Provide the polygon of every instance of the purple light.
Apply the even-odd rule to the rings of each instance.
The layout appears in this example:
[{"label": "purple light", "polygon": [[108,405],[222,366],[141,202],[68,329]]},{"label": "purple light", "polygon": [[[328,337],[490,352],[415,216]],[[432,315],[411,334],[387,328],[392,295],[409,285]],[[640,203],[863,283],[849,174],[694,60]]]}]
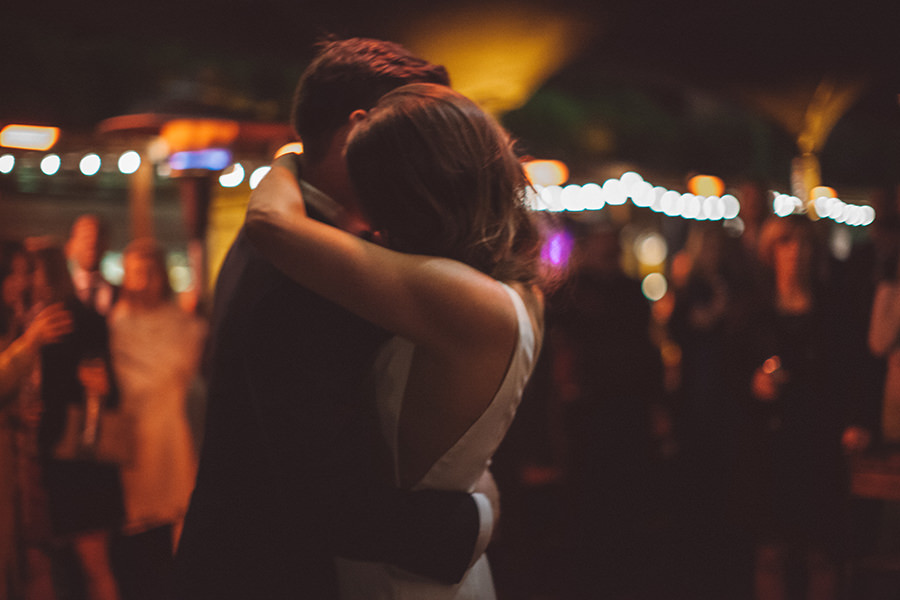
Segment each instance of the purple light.
[{"label": "purple light", "polygon": [[566,231],[560,231],[549,236],[542,249],[541,256],[543,261],[555,267],[564,266],[568,261],[573,248],[573,237]]}]

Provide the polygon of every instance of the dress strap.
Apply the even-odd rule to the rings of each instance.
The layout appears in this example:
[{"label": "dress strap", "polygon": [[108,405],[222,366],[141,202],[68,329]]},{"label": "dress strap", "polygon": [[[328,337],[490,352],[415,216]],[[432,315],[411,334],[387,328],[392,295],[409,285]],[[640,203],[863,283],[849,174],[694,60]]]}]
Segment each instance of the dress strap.
[{"label": "dress strap", "polygon": [[506,283],[500,282],[510,296],[516,311],[518,323],[519,350],[524,351],[526,364],[532,366],[535,359],[535,335],[530,317],[524,301],[516,290]]}]

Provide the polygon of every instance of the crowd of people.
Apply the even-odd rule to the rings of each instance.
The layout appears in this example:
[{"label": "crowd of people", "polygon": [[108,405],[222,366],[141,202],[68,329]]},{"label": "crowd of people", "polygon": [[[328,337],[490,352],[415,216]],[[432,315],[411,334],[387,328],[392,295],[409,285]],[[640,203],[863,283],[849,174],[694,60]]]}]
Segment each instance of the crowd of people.
[{"label": "crowd of people", "polygon": [[[551,555],[571,557],[548,584],[566,597],[843,598],[860,584],[849,580],[846,566],[858,555],[897,547],[883,544],[893,505],[855,498],[850,489],[854,456],[882,456],[896,449],[896,394],[891,365],[897,346],[897,261],[900,239],[894,190],[876,198],[879,219],[838,259],[830,244],[835,225],[806,215],[773,216],[757,186],[742,195],[743,235],[708,221],[685,225],[685,241],[665,267],[670,287],[665,297],[652,305],[622,271],[620,230],[607,223],[585,227],[580,221],[567,224],[576,237],[569,278],[548,300],[548,343],[519,420],[494,465],[502,471],[504,489],[516,489],[523,498],[507,510],[508,553],[534,553],[542,565],[555,564]],[[534,546],[515,528],[538,532],[532,521],[549,507],[568,518],[554,521],[550,548]],[[549,580],[537,576],[522,583],[513,569],[507,582],[524,590]]]},{"label": "crowd of people", "polygon": [[[64,245],[42,238],[5,243],[0,250],[0,480],[16,484],[0,488],[0,592],[11,598],[107,600],[252,597],[433,598],[789,598],[798,588],[810,600],[838,599],[856,515],[849,491],[848,455],[900,444],[897,351],[900,232],[897,205],[884,201],[868,234],[840,261],[828,251],[829,224],[801,215],[779,218],[766,213],[766,195],[750,185],[742,195],[744,231],[737,236],[717,223],[695,223],[668,265],[669,293],[653,305],[623,268],[621,231],[614,223],[573,219],[563,224],[576,239],[570,265],[541,291],[540,228],[524,208],[525,178],[508,134],[475,104],[450,88],[446,72],[391,43],[354,39],[325,43],[297,87],[293,122],[307,149],[303,159],[281,158],[251,197],[247,220],[223,266],[210,321],[180,308],[169,285],[164,248],[152,239],[135,239],[124,249],[122,285],[107,283],[98,269],[109,239],[105,222],[95,214],[77,218]],[[202,459],[198,455],[194,401],[207,402]],[[491,471],[502,493],[503,518],[496,524],[497,496]]]},{"label": "crowd of people", "polygon": [[4,243],[0,255],[2,359],[0,462],[3,467],[0,587],[7,598],[47,599],[84,598],[92,599],[159,598],[170,577],[172,554],[193,486],[197,456],[187,407],[205,337],[204,320],[183,311],[173,299],[163,248],[152,239],[136,239],[124,249],[122,285],[112,285],[102,275],[99,264],[107,248],[107,224],[99,215],[85,214],[73,223],[68,241],[58,244],[44,237]]}]

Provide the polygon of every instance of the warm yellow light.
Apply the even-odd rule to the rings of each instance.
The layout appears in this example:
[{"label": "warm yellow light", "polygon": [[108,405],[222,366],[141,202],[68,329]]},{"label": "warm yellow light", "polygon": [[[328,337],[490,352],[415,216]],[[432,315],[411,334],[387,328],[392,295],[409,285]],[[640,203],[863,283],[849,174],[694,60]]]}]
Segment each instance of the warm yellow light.
[{"label": "warm yellow light", "polygon": [[417,54],[447,68],[454,88],[475,101],[492,114],[498,115],[519,107],[526,102],[546,79],[576,56],[595,32],[596,27],[592,20],[561,5],[542,7],[532,3],[501,0],[495,2],[465,2],[451,3],[439,10],[420,11],[416,14],[407,16],[398,40]]},{"label": "warm yellow light", "polygon": [[36,126],[15,124],[11,124],[4,127],[0,132],[0,146],[22,149],[42,151],[50,148],[57,142],[59,135],[59,128],[55,127]]},{"label": "warm yellow light", "polygon": [[698,175],[693,177],[689,180],[687,185],[690,192],[695,195],[704,197],[715,196],[721,196],[724,191],[724,184],[722,180],[716,176],[704,175]]},{"label": "warm yellow light", "polygon": [[556,160],[535,160],[522,163],[525,173],[532,185],[548,186],[555,185],[561,185],[568,180],[569,172],[565,164]]},{"label": "warm yellow light", "polygon": [[830,187],[826,186],[818,186],[810,189],[810,200],[815,200],[819,198],[837,198],[836,190]]},{"label": "warm yellow light", "polygon": [[658,272],[654,272],[649,274],[642,280],[641,287],[643,293],[646,298],[654,302],[663,298],[668,290],[668,283],[664,275]]},{"label": "warm yellow light", "polygon": [[302,143],[298,142],[292,142],[294,143],[289,143],[282,146],[275,152],[274,157],[276,159],[288,153],[301,154],[303,153],[303,147]]},{"label": "warm yellow light", "polygon": [[196,151],[211,148],[228,147],[238,135],[241,126],[235,121],[215,119],[176,119],[164,124],[159,134],[165,141],[171,152]]}]

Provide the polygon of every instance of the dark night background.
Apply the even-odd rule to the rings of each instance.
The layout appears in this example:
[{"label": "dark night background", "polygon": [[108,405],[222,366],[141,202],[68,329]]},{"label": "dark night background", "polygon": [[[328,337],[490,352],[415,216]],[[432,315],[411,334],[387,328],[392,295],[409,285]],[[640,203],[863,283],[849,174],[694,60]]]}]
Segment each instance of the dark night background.
[{"label": "dark night background", "polygon": [[[624,2],[565,0],[549,5],[575,15],[589,25],[591,39],[581,52],[538,89],[524,106],[501,116],[531,154],[568,160],[574,176],[605,160],[629,161],[665,172],[709,171],[724,177],[757,176],[784,182],[796,149],[789,133],[745,100],[748,89],[777,95],[826,77],[866,77],[867,89],[835,127],[821,155],[823,177],[828,184],[868,187],[894,181],[900,160],[900,69],[896,3],[835,2]],[[221,92],[218,109],[246,119],[285,120],[293,84],[310,56],[313,41],[325,33],[401,39],[412,17],[458,4],[441,0],[426,4],[403,0],[389,2],[185,1],[162,0],[157,2],[7,3],[2,16],[0,121],[45,123],[88,132],[106,117],[195,104],[211,89]]]}]

